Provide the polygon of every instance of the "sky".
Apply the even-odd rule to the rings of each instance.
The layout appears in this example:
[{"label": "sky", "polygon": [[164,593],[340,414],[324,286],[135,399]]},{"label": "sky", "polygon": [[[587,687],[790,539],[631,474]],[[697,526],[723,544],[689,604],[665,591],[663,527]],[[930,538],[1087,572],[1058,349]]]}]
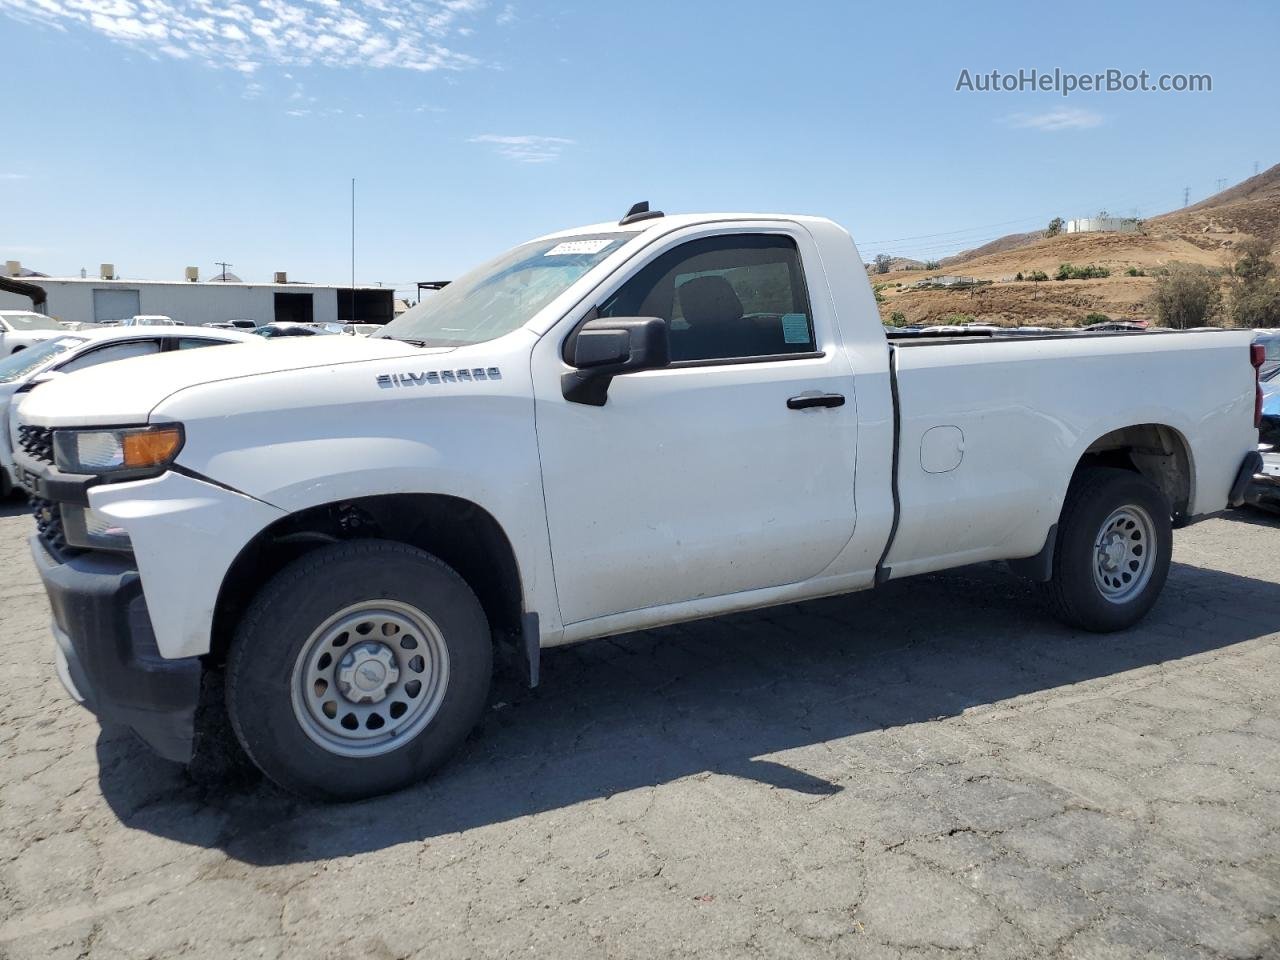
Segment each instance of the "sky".
[{"label": "sky", "polygon": [[[1275,2],[1010,4],[794,2],[446,0],[194,0],[0,0],[0,57],[8,127],[0,155],[0,258],[62,277],[111,261],[124,278],[177,279],[188,264],[209,277],[223,260],[245,280],[266,280],[282,269],[294,280],[345,283],[351,279],[351,180],[356,179],[355,280],[407,289],[417,280],[448,279],[512,245],[546,232],[620,217],[637,199],[669,212],[750,210],[828,215],[851,230],[865,260],[879,253],[937,258],[1006,233],[1042,227],[1052,216],[1153,215],[1205,197],[1280,161],[1280,121],[1274,67],[1280,8]],[[1041,71],[1209,74],[1211,92],[978,91],[980,75]]]}]

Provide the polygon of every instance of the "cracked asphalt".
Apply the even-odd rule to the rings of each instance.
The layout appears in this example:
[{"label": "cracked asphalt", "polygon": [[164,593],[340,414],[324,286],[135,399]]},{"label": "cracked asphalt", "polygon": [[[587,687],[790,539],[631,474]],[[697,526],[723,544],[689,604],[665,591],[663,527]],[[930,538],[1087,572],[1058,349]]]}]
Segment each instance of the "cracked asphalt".
[{"label": "cracked asphalt", "polygon": [[613,638],[545,654],[539,691],[500,680],[481,730],[434,781],[393,796],[349,806],[318,807],[289,798],[260,782],[207,790],[68,701],[54,675],[47,605],[26,552],[27,517],[13,504],[0,509],[0,758],[0,957],[447,957],[1280,958],[1280,524],[1239,512],[1176,533],[1174,565],[1162,600],[1140,628],[1106,638],[1069,631],[1046,616],[1029,587],[993,566],[893,583],[877,591]]}]

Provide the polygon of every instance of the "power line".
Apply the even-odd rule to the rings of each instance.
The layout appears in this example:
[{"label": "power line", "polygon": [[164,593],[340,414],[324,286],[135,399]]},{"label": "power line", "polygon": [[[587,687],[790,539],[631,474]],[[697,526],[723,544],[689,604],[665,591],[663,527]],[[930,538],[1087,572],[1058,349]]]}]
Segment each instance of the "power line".
[{"label": "power line", "polygon": [[921,239],[927,239],[944,236],[949,236],[999,226],[1038,221],[1039,217],[1024,217],[1019,219],[973,226],[957,230],[899,238],[863,241],[864,244],[888,244]]}]

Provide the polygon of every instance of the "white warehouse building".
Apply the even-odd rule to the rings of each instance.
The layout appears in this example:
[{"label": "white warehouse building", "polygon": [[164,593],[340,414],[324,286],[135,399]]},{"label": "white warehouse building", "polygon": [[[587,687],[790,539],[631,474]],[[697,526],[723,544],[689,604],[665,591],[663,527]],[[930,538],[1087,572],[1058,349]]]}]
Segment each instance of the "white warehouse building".
[{"label": "white warehouse building", "polygon": [[[47,299],[39,311],[64,321],[101,322],[145,314],[165,315],[191,326],[235,319],[251,319],[260,325],[274,321],[362,323],[387,323],[393,318],[394,292],[391,288],[343,286],[288,282],[284,273],[277,273],[275,283],[247,283],[227,274],[228,279],[169,281],[115,279],[112,265],[104,264],[99,277],[51,278],[29,272],[10,261],[4,273],[43,288]],[[31,298],[0,290],[0,309],[32,309]]]}]

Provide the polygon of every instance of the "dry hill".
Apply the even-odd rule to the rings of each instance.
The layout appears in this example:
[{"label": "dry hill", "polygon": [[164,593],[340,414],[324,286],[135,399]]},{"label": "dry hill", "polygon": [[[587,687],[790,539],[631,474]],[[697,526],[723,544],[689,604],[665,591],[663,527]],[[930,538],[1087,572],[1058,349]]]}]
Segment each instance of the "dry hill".
[{"label": "dry hill", "polygon": [[[971,318],[980,322],[1029,325],[1074,325],[1093,312],[1116,318],[1152,319],[1147,303],[1154,281],[1152,274],[1178,260],[1221,269],[1232,262],[1231,250],[1245,235],[1280,240],[1280,164],[1200,203],[1146,220],[1140,233],[1061,234],[1047,239],[1038,233],[1010,235],[942,262],[946,269],[927,273],[908,271],[872,276],[884,299],[880,310],[886,319],[899,312],[911,323],[935,323]],[[1052,277],[1063,263],[1104,266],[1112,273],[1102,279],[1034,282],[1014,279],[1040,270]],[[907,287],[923,277],[942,273],[970,276],[993,283],[965,290],[914,290]],[[1146,275],[1129,277],[1130,269]]]}]

